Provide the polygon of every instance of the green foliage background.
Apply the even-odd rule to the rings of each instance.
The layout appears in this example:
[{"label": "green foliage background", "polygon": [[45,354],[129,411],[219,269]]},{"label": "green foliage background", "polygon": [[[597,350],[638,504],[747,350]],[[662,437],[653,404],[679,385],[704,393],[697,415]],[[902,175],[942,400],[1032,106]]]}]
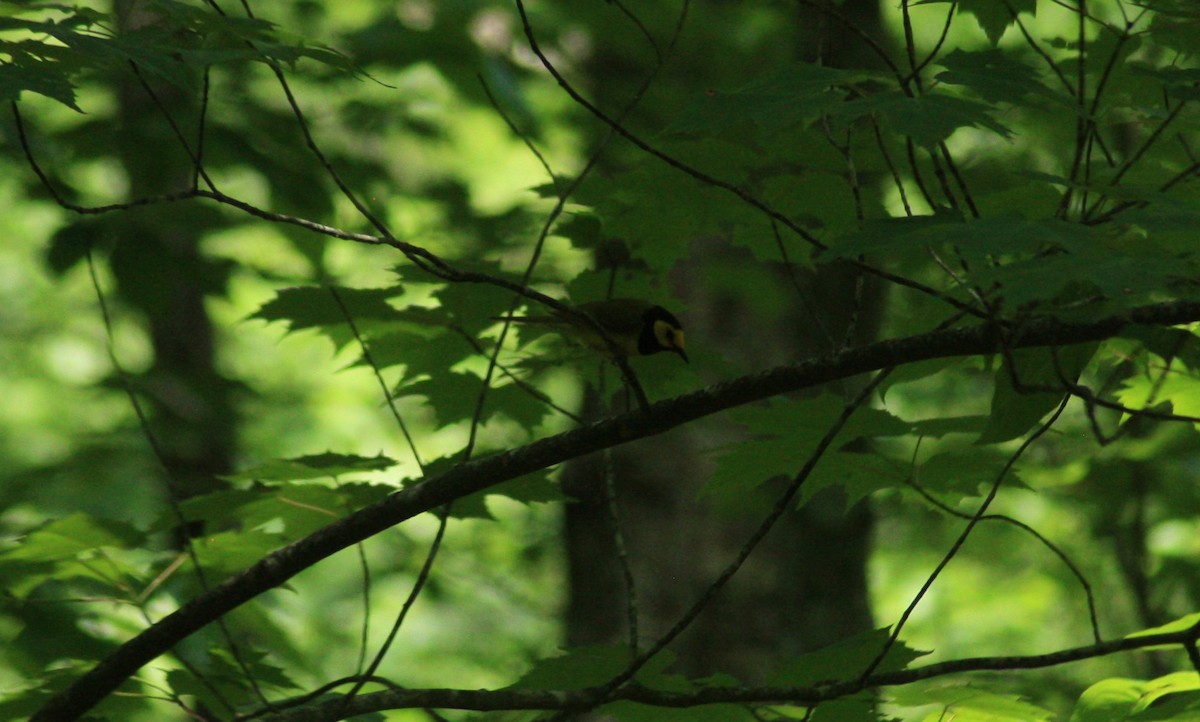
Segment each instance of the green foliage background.
[{"label": "green foliage background", "polygon": [[[527,41],[512,2],[275,3],[250,18],[234,6],[155,0],[144,3],[156,22],[129,30],[103,5],[0,2],[0,95],[18,110],[2,119],[0,281],[0,718],[23,718],[129,638],[200,592],[194,561],[212,586],[288,543],[457,463],[467,448],[476,459],[576,427],[583,380],[596,383],[596,362],[556,336],[501,329],[535,246],[541,251],[528,288],[578,302],[615,294],[656,299],[688,320],[687,285],[703,283],[752,307],[765,345],[787,312],[812,307],[785,279],[843,260],[889,276],[882,338],[929,332],[964,307],[956,326],[991,323],[1014,334],[1037,318],[1085,323],[1148,304],[1196,298],[1197,160],[1200,11],[1188,0],[1070,4],[1042,0],[903,3],[886,9],[892,67],[843,68],[798,61],[791,49],[795,3],[701,3],[676,3],[535,3],[528,8],[532,32],[570,86],[619,125],[616,134],[546,73]],[[901,364],[838,437],[870,444],[831,446],[796,499],[830,487],[879,511],[871,590],[880,627],[894,625],[1000,477],[1001,494],[915,611],[879,672],[956,659],[1054,652],[1194,618],[1200,593],[1197,349],[1191,326],[1130,326],[1102,342]],[[402,688],[577,689],[604,683],[627,665],[624,648],[560,651],[564,571],[557,526],[563,501],[553,469],[454,502],[437,563],[380,674]],[[428,513],[321,563],[179,645],[94,710],[97,719],[179,719],[198,703],[228,718],[260,709],[259,691],[277,701],[361,671],[409,592],[441,527]],[[947,676],[806,707],[802,697],[671,710],[625,701],[604,707],[618,719],[1195,719],[1198,672],[1178,646],[1092,658],[1035,672]],[[180,520],[129,394],[164,398],[147,324],[172,292],[162,260],[139,247],[139,226],[186,224],[204,237],[194,269],[217,329],[217,368],[235,400],[237,453],[228,487],[179,502],[178,513],[206,526],[191,558],[172,543]],[[705,494],[738,510],[760,502],[748,489],[804,466],[848,401],[834,391],[731,411],[755,441],[716,449]],[[689,328],[691,366],[655,356],[634,367],[651,401],[754,372],[712,325]],[[771,684],[800,688],[855,678],[883,648],[885,632],[779,664]],[[122,112],[121,84],[139,83],[206,103],[145,137]],[[129,177],[123,157],[188,159],[176,134],[203,141],[204,179]],[[684,693],[738,686],[736,679],[684,680],[659,655],[637,676],[646,689]],[[1071,390],[1075,393],[1055,425],[1025,452],[1021,446]],[[701,238],[744,250],[751,263],[702,254]],[[431,719],[419,700],[388,719]],[[405,444],[381,385],[420,452]],[[245,643],[237,660],[224,645],[226,632]],[[494,376],[487,359],[504,334]],[[602,160],[572,187],[594,152]],[[829,22],[854,21],[834,4]]]}]

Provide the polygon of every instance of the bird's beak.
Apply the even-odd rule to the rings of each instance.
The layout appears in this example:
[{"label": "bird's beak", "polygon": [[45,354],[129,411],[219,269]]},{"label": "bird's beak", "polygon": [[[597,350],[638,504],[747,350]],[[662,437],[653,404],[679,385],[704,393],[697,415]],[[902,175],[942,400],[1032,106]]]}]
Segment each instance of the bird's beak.
[{"label": "bird's beak", "polygon": [[671,336],[671,339],[668,345],[671,350],[679,355],[686,363],[690,363],[687,355],[684,349],[684,333],[681,329],[675,328]]}]

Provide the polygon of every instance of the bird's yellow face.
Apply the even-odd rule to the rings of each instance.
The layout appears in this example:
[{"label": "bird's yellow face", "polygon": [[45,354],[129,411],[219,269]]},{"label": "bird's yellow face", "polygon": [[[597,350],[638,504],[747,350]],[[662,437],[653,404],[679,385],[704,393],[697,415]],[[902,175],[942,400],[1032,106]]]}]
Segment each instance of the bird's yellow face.
[{"label": "bird's yellow face", "polygon": [[662,349],[676,353],[686,360],[684,331],[678,327],[665,320],[660,319],[653,322],[653,330],[655,338]]}]

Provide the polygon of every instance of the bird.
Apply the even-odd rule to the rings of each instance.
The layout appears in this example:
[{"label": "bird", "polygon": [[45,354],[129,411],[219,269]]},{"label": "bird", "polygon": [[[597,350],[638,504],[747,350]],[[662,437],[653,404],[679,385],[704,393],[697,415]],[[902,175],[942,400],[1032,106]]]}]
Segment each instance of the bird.
[{"label": "bird", "polygon": [[690,361],[685,351],[684,331],[678,318],[661,306],[640,299],[615,298],[601,301],[587,302],[571,307],[569,312],[559,312],[546,316],[513,316],[511,322],[565,327],[587,347],[609,358],[619,355],[624,357],[649,355],[661,352],[673,352],[686,362]]}]

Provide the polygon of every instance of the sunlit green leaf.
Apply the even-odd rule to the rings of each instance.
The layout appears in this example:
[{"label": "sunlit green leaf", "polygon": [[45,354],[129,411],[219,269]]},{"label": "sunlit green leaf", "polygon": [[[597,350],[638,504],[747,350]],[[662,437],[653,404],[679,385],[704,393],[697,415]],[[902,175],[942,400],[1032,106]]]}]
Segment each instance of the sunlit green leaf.
[{"label": "sunlit green leaf", "polygon": [[[1089,687],[1079,698],[1070,718],[1070,722],[1113,722],[1118,720],[1147,719],[1193,719],[1195,715],[1196,692],[1200,687],[1195,672],[1182,672],[1150,680],[1115,678],[1105,679]],[[1179,717],[1156,715],[1156,707],[1161,700],[1182,693],[1186,695],[1184,702],[1194,710],[1190,714],[1185,712]]]},{"label": "sunlit green leaf", "polygon": [[66,517],[49,523],[24,538],[18,546],[4,555],[10,559],[27,562],[50,561],[72,558],[83,553],[109,548],[128,548],[141,544],[144,538],[143,533],[130,525],[113,520],[94,518],[82,513],[75,513]]},{"label": "sunlit green leaf", "polygon": [[[998,3],[987,0],[967,0],[960,3],[960,12],[973,15],[990,42],[995,46],[1008,27],[1016,22],[1018,13],[1035,13],[1037,8],[1037,0],[1013,0],[1003,3]],[[927,2],[936,2],[941,3],[945,0],[927,0]]]},{"label": "sunlit green leaf", "polygon": [[999,694],[979,687],[962,684],[934,683],[891,690],[891,700],[906,707],[919,707],[934,706],[933,711],[920,719],[928,721],[948,718],[973,722],[1048,722],[1056,717],[1051,711],[1030,703],[1016,695]]},{"label": "sunlit green leaf", "polygon": [[381,454],[371,457],[327,452],[322,454],[302,456],[289,459],[278,459],[265,462],[236,473],[223,477],[233,481],[272,482],[335,478],[344,474],[383,471],[395,465],[396,461]]},{"label": "sunlit green leaf", "polygon": [[243,531],[224,531],[205,535],[193,541],[193,545],[198,562],[203,568],[210,583],[218,582],[226,576],[234,574],[251,566],[284,544],[285,538],[279,534],[265,531],[241,530]]}]

